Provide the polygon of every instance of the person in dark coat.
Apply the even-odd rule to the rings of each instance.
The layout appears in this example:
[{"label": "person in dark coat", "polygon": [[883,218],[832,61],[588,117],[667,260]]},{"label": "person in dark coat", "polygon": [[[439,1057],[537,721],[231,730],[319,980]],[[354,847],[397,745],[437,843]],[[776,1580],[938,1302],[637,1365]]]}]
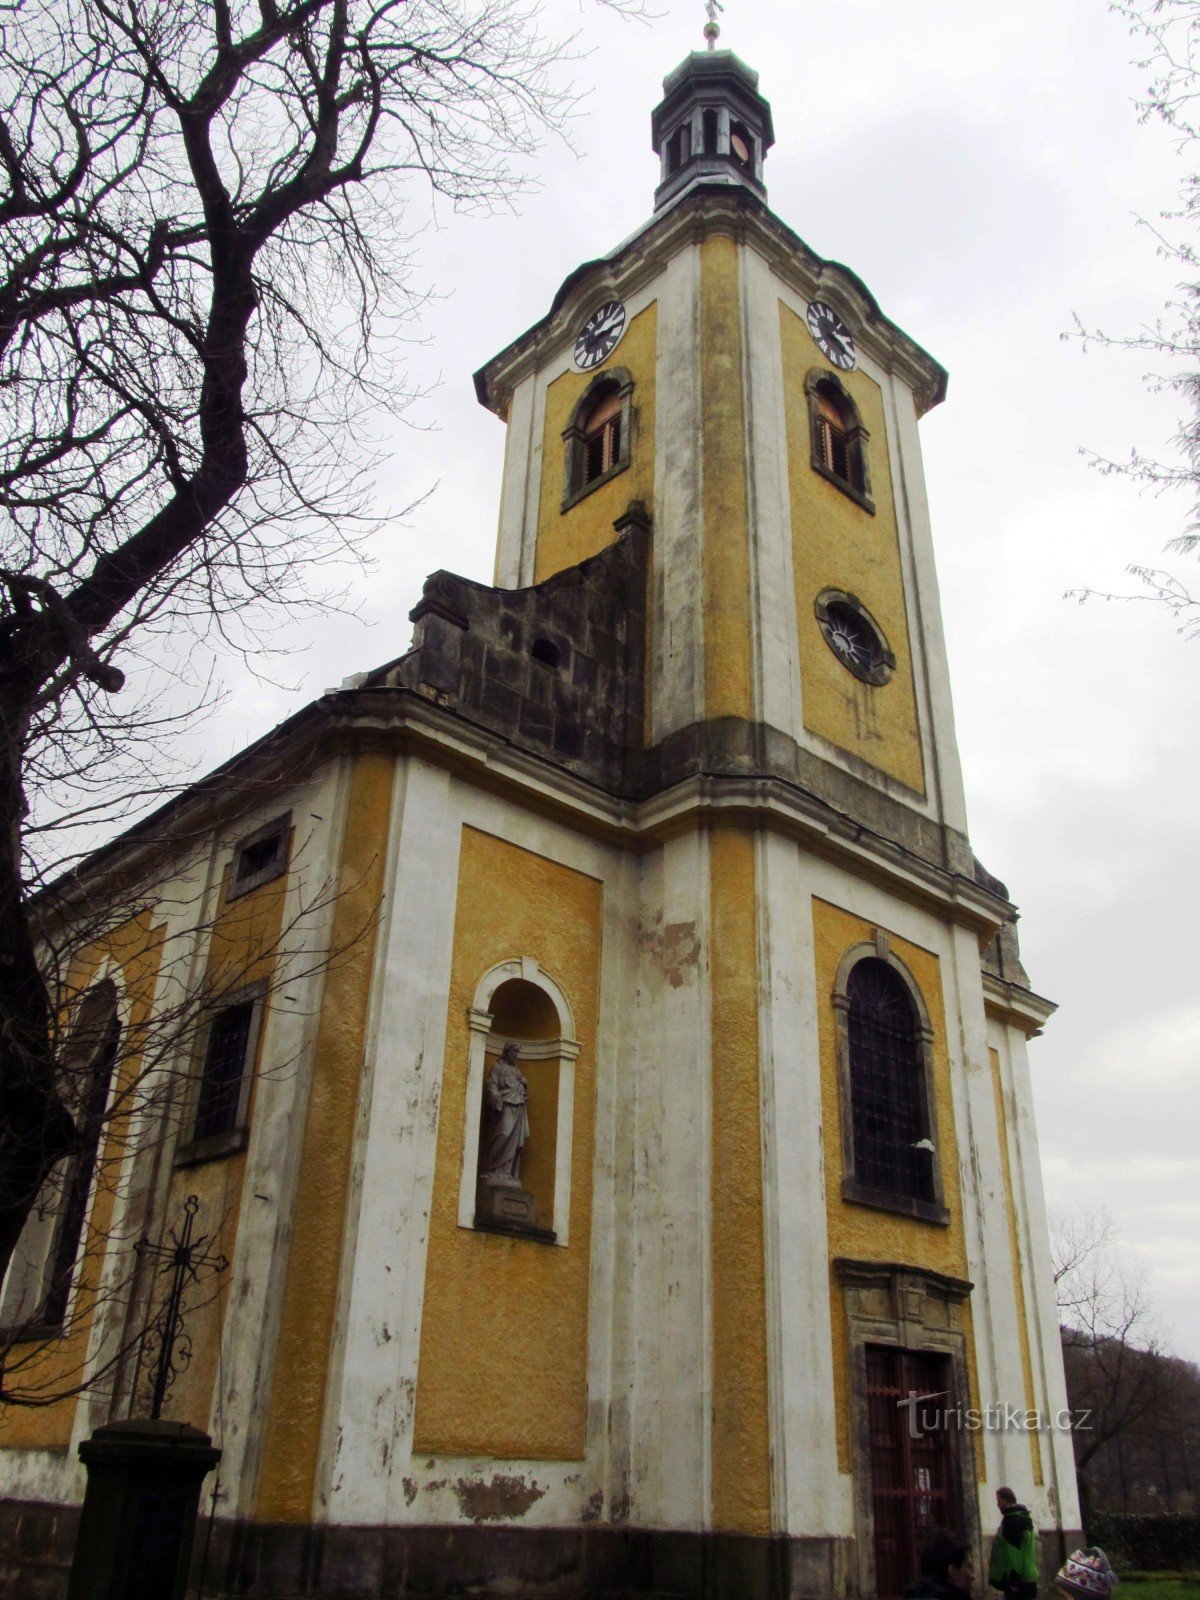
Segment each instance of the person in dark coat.
[{"label": "person in dark coat", "polygon": [[1018,1502],[1015,1492],[1005,1485],[996,1490],[996,1505],[1001,1514],[1001,1522],[993,1543],[988,1575],[989,1586],[1001,1592],[1006,1600],[1036,1600],[1038,1588],[1038,1565],[1037,1538],[1032,1518],[1026,1507]]},{"label": "person in dark coat", "polygon": [[926,1536],[920,1551],[921,1576],[902,1590],[904,1600],[960,1600],[971,1593],[973,1578],[969,1543],[950,1530],[934,1529]]}]

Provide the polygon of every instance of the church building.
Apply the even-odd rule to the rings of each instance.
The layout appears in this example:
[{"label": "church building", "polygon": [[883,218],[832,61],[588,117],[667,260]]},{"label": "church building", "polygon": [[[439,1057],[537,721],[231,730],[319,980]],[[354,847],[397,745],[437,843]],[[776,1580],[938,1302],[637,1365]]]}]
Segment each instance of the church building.
[{"label": "church building", "polygon": [[[85,1478],[76,1450],[97,1426],[145,1410],[159,1258],[189,1214],[210,1266],[183,1297],[186,1340],[161,1412],[209,1432],[223,1456],[202,1497],[193,1576],[204,1597],[659,1596],[691,1600],[897,1600],[928,1528],[957,1528],[984,1561],[998,1485],[1011,1484],[1032,1512],[1050,1570],[1080,1526],[1026,1051],[1054,1009],[1029,987],[1006,888],[972,856],[955,732],[917,423],[945,394],[946,374],[844,265],[822,260],[768,208],[764,173],[775,134],[757,74],[711,40],[667,76],[650,128],[662,169],[651,217],[630,239],[569,275],[540,321],[481,366],[475,389],[508,430],[493,585],[438,570],[425,583],[408,652],[326,694],[93,858],[80,876],[81,907],[116,886],[135,910],[79,949],[70,977],[95,1138],[53,1182],[74,1201],[34,1212],[0,1296],[6,1365],[22,1360],[53,1402],[0,1416],[0,1594],[61,1595]],[[141,1044],[170,1009],[196,1019],[172,1051]]]}]

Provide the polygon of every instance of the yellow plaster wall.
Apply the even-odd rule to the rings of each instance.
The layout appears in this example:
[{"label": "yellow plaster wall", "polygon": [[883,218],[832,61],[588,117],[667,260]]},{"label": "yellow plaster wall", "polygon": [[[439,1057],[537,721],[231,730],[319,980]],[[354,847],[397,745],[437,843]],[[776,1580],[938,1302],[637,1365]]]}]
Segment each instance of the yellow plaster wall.
[{"label": "yellow plaster wall", "polygon": [[369,753],[356,756],[350,777],[347,827],[343,842],[331,934],[336,963],[327,973],[315,1044],[273,1382],[265,1430],[257,1512],[266,1521],[307,1521],[312,1515],[350,1177],[353,1141],[376,948],[378,911],[382,899],[395,764],[390,756]]},{"label": "yellow plaster wall", "polygon": [[[882,394],[877,384],[860,370],[836,374],[853,398],[869,435],[868,458],[874,517],[813,470],[806,376],[813,367],[832,371],[801,318],[781,301],[780,309],[791,516],[805,727],[922,795],[925,787],[896,516],[888,457],[888,442]],[[896,670],[886,686],[866,685],[843,667],[825,642],[814,614],[814,598],[827,587],[855,593],[879,624],[896,658]]]},{"label": "yellow plaster wall", "polygon": [[[648,514],[653,515],[655,456],[655,387],[657,352],[657,303],[652,303],[630,321],[624,336],[608,360],[585,374],[571,369],[553,381],[547,391],[542,455],[535,579],[537,583],[598,553],[615,541],[614,523],[634,500],[643,502]],[[614,368],[626,368],[633,381],[633,424],[629,467],[562,512],[565,450],[562,434],[582,393],[599,374]]]},{"label": "yellow plaster wall", "polygon": [[[838,1045],[833,999],[838,967],[848,948],[873,938],[874,925],[831,904],[814,898],[813,913],[821,1063],[821,1090],[829,1255],[831,1263],[840,1257],[862,1261],[910,1265],[961,1279],[969,1278],[958,1175],[959,1161],[939,960],[934,954],[888,932],[893,954],[907,967],[925,1000],[933,1032],[933,1086],[944,1201],[951,1215],[947,1226],[847,1202],[841,1196],[843,1173]],[[851,1471],[849,1342],[842,1289],[831,1269],[831,1300],[839,1469]],[[960,1324],[966,1336],[971,1405],[979,1404],[969,1304],[960,1308]],[[975,1434],[978,1477],[983,1475],[982,1439]]]},{"label": "yellow plaster wall", "polygon": [[[1019,1241],[1016,1206],[1008,1134],[1008,1105],[1003,1080],[999,1053],[994,1048],[989,1050],[1008,1225],[1014,1299],[1018,1323],[1026,1409],[1032,1411],[1036,1409],[1032,1355],[1024,1283],[1023,1265]],[[1032,1428],[1029,1433],[1033,1483],[1040,1486],[1044,1483],[1039,1434]]]},{"label": "yellow plaster wall", "polygon": [[771,1531],[770,1448],[759,1063],[757,925],[753,834],[721,827],[711,834],[712,1194],[711,1244],[713,1373],[712,1462],[712,1511],[715,1530],[744,1534],[765,1534]]},{"label": "yellow plaster wall", "polygon": [[[468,826],[463,832],[419,1363],[414,1448],[429,1453],[535,1459],[583,1459],[586,1441],[588,1292],[594,1131],[595,1049],[601,948],[602,884],[594,879]],[[560,985],[572,1006],[581,1052],[576,1064],[569,1246],[562,1247],[459,1228],[457,1220],[469,1047],[467,1013],[479,981],[492,966],[518,956],[532,956]]]},{"label": "yellow plaster wall", "polygon": [[[15,1344],[5,1357],[6,1378],[13,1388],[42,1399],[71,1389],[82,1377],[95,1303],[95,1290],[109,1245],[118,1182],[128,1149],[129,1118],[118,1110],[108,1123],[98,1153],[93,1202],[84,1233],[83,1266],[66,1336]],[[147,909],[83,951],[71,969],[66,991],[80,997],[97,981],[106,962],[112,961],[126,1030],[122,1036],[116,1084],[117,1103],[136,1083],[142,1069],[144,1045],[161,961],[163,930]],[[0,1448],[65,1449],[69,1446],[77,1401],[74,1395],[44,1405],[0,1407]]]},{"label": "yellow plaster wall", "polygon": [[753,717],[751,678],[752,647],[748,509],[738,244],[731,236],[712,235],[701,245],[701,364],[704,546],[703,551],[705,706],[707,717]]}]

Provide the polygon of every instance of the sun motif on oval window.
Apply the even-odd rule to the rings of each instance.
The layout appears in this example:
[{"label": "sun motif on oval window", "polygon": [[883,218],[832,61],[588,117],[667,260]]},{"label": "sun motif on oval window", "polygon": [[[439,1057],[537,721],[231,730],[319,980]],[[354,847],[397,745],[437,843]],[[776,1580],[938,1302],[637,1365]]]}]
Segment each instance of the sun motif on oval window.
[{"label": "sun motif on oval window", "polygon": [[838,590],[825,590],[818,596],[814,607],[818,624],[829,648],[845,668],[861,680],[876,687],[888,682],[895,667],[895,658],[875,620],[855,596]]}]

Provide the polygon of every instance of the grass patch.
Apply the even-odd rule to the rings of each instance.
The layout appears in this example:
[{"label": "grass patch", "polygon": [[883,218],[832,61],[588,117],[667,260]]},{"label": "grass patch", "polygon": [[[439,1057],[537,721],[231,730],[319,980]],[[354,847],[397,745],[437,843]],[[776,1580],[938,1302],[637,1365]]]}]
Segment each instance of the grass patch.
[{"label": "grass patch", "polygon": [[1124,1573],[1121,1577],[1121,1584],[1115,1592],[1115,1600],[1124,1592],[1127,1600],[1200,1600],[1200,1576],[1193,1574],[1158,1574]]}]

